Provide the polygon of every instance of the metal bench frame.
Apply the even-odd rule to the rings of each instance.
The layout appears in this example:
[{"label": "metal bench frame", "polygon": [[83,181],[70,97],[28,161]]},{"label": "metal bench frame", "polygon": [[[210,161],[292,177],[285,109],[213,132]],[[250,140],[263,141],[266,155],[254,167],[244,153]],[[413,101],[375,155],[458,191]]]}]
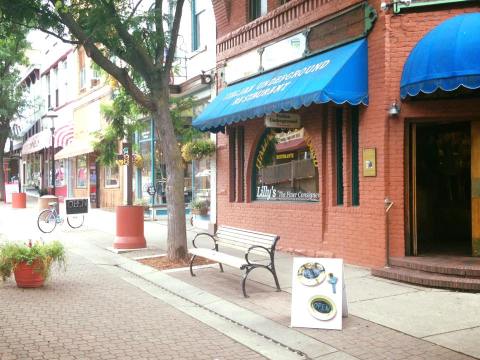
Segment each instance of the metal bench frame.
[{"label": "metal bench frame", "polygon": [[[245,270],[241,284],[244,297],[248,297],[245,286],[246,281],[249,274],[253,269],[260,268],[265,268],[271,273],[274,279],[277,291],[281,291],[278,279],[276,272],[274,259],[276,243],[277,243],[280,237],[278,235],[268,234],[236,228],[223,226],[223,229],[232,229],[246,236],[253,234],[264,235],[271,235],[273,240],[271,246],[268,247],[260,245],[253,245],[247,248],[244,243],[239,243],[239,247],[243,247],[247,249],[244,255],[245,263],[240,266],[240,270]],[[192,241],[193,248],[202,249],[202,248],[197,247],[196,241],[199,236],[206,236],[212,239],[215,247],[209,250],[214,250],[219,254],[231,255],[219,251],[219,244],[222,245],[222,238],[208,233],[198,233]],[[260,249],[265,252],[264,256],[270,259],[270,261],[267,265],[259,263],[249,259],[251,252]],[[208,258],[208,256],[192,254],[192,257],[190,263],[190,270],[191,276],[196,276],[193,272],[193,264],[196,257],[200,256]],[[217,258],[211,258],[210,260],[218,261],[221,272],[224,272],[222,262]],[[230,244],[232,241],[230,238]],[[258,250],[257,255],[259,254]]]}]

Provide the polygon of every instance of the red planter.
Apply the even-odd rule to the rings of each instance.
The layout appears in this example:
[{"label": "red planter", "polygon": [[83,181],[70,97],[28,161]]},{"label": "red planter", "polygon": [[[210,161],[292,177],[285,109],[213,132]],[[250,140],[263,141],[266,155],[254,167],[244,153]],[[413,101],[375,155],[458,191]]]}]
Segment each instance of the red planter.
[{"label": "red planter", "polygon": [[146,247],[146,241],[144,235],[144,210],[142,206],[118,206],[116,209],[116,234],[113,246],[116,249],[137,249]]},{"label": "red planter", "polygon": [[26,208],[26,193],[12,193],[12,208]]},{"label": "red planter", "polygon": [[42,265],[38,262],[34,262],[31,266],[26,263],[21,263],[16,266],[14,273],[15,279],[18,287],[23,288],[37,288],[43,286],[45,280],[39,270]]}]

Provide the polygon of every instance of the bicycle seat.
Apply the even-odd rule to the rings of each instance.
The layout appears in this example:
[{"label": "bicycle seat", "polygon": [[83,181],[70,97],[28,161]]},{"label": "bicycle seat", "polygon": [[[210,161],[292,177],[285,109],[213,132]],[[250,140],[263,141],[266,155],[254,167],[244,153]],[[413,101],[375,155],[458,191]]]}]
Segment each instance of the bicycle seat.
[{"label": "bicycle seat", "polygon": [[48,205],[51,206],[55,206],[58,204],[55,202],[49,202]]}]

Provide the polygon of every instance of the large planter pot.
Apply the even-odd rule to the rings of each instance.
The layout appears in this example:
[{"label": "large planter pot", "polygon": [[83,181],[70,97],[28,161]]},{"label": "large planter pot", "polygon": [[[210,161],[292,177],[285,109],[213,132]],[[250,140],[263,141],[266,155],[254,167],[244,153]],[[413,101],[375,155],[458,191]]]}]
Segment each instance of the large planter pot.
[{"label": "large planter pot", "polygon": [[12,193],[12,208],[26,208],[26,193]]},{"label": "large planter pot", "polygon": [[144,235],[144,213],[143,206],[118,206],[116,209],[116,234],[113,246],[116,249],[137,249],[146,247],[146,241]]},{"label": "large planter pot", "polygon": [[24,262],[17,264],[14,273],[15,279],[18,287],[23,288],[37,288],[43,286],[45,280],[39,269],[41,269],[42,264],[38,262],[34,262],[30,265]]}]

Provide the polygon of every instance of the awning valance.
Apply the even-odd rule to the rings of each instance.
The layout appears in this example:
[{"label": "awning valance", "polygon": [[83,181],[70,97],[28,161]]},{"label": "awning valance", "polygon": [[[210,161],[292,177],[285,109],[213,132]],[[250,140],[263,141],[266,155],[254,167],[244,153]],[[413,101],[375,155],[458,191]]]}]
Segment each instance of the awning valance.
[{"label": "awning valance", "polygon": [[462,86],[469,89],[476,89],[480,87],[480,13],[471,13],[453,17],[443,22],[428,33],[419,41],[406,60],[401,78],[401,97],[415,96],[421,93],[431,93],[439,89],[446,91],[452,91]]},{"label": "awning valance", "polygon": [[50,129],[45,129],[40,132],[34,135],[27,139],[27,141],[23,144],[22,151],[22,155],[30,154],[41,150],[45,148],[51,147],[52,137]]},{"label": "awning valance", "polygon": [[347,103],[355,105],[368,103],[367,41],[362,39],[326,52],[306,58],[300,61],[228,87],[219,94],[193,122],[193,126],[201,130],[215,132],[220,130],[226,125],[276,112],[286,111],[317,103],[333,102],[338,104]]},{"label": "awning valance", "polygon": [[63,159],[70,158],[90,153],[94,151],[93,146],[90,139],[74,139],[71,143],[67,145],[55,155],[55,160],[59,160]]}]

